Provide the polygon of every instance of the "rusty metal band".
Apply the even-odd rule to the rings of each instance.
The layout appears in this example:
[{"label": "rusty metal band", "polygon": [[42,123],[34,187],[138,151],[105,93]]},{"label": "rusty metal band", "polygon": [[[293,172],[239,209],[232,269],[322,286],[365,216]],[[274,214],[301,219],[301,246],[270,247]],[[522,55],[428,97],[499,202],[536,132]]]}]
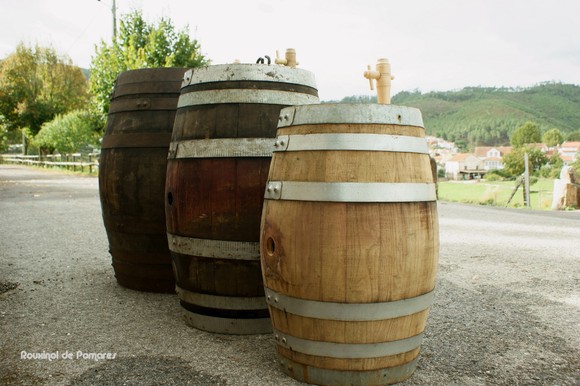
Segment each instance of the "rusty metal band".
[{"label": "rusty metal band", "polygon": [[424,127],[421,112],[419,109],[404,106],[371,104],[319,104],[317,105],[293,106],[282,109],[279,117],[278,128],[292,126],[311,124],[386,124]]},{"label": "rusty metal band", "polygon": [[339,343],[323,341],[318,341],[299,338],[274,329],[274,337],[278,345],[293,351],[309,355],[334,358],[349,359],[355,359],[374,358],[401,354],[415,349],[420,347],[423,337],[423,332],[408,338],[393,341],[373,343]]},{"label": "rusty metal band", "polygon": [[179,298],[180,299],[188,303],[203,307],[212,308],[232,310],[261,310],[266,308],[267,306],[264,296],[258,297],[245,297],[223,296],[204,294],[189,291],[176,286],[176,291]]},{"label": "rusty metal band", "polygon": [[144,267],[147,266],[157,269],[165,266],[171,269],[171,263],[169,262],[165,263],[168,256],[167,252],[145,252],[141,251],[137,252],[132,250],[124,250],[120,248],[110,247],[109,252],[112,256],[113,265],[118,264],[127,264]]},{"label": "rusty metal band", "polygon": [[169,154],[169,159],[188,158],[252,157],[271,157],[275,140],[272,138],[221,138],[217,139],[207,139],[185,140],[170,143]]},{"label": "rusty metal band", "polygon": [[146,94],[155,94],[160,95],[164,94],[173,95],[174,99],[177,99],[180,93],[181,79],[178,81],[168,81],[162,82],[156,81],[132,83],[116,84],[110,98],[113,100],[117,98],[126,98]]},{"label": "rusty metal band", "polygon": [[302,69],[260,64],[243,64],[234,63],[226,64],[214,65],[192,69],[185,72],[183,78],[182,87],[195,84],[215,82],[238,81],[258,81],[296,84],[316,88],[315,76],[312,72]]},{"label": "rusty metal band", "polygon": [[316,367],[293,361],[278,354],[279,361],[282,371],[298,380],[309,384],[332,385],[370,385],[375,384],[386,385],[401,382],[412,375],[417,366],[418,356],[413,360],[404,364],[396,366],[374,370],[367,370],[363,371],[357,370],[339,370]]},{"label": "rusty metal band", "polygon": [[370,134],[331,133],[333,134],[280,135],[276,139],[274,145],[274,151],[278,152],[283,151],[299,151],[332,150],[367,151],[394,152],[401,152],[425,154],[429,153],[428,144],[424,138],[398,135]]},{"label": "rusty metal band", "polygon": [[247,319],[225,318],[199,314],[183,309],[183,314],[185,318],[186,324],[202,330],[216,333],[229,334],[269,334],[272,330],[272,324],[270,318],[255,318]]},{"label": "rusty metal band", "polygon": [[435,183],[389,183],[367,182],[315,182],[293,181],[269,181],[266,186],[265,199],[280,200],[311,201],[338,202],[373,202],[377,203],[394,202],[413,202],[436,201]]},{"label": "rusty metal band", "polygon": [[219,240],[203,239],[180,236],[167,233],[169,249],[173,252],[182,254],[212,258],[240,260],[259,261],[260,257],[259,242],[249,242],[237,241]]},{"label": "rusty metal band", "polygon": [[123,133],[108,135],[104,135],[101,147],[102,149],[115,148],[168,148],[171,138],[171,133],[163,132],[165,133]]},{"label": "rusty metal band", "polygon": [[173,111],[177,110],[177,93],[174,97],[166,98],[138,98],[116,99],[111,102],[108,113],[110,114],[122,112],[149,111],[158,111],[162,110]]},{"label": "rusty metal band", "polygon": [[278,105],[297,105],[319,103],[319,98],[315,96],[307,94],[287,91],[271,90],[239,89],[224,89],[220,90],[208,90],[185,93],[180,96],[177,104],[177,108],[182,108],[192,106],[214,104],[241,103],[248,103]]},{"label": "rusty metal band", "polygon": [[265,288],[266,301],[270,306],[295,315],[319,319],[346,321],[373,321],[397,318],[414,314],[429,309],[434,299],[434,290],[416,297],[387,302],[365,303],[341,303],[317,301],[297,298],[278,293],[268,288]]}]

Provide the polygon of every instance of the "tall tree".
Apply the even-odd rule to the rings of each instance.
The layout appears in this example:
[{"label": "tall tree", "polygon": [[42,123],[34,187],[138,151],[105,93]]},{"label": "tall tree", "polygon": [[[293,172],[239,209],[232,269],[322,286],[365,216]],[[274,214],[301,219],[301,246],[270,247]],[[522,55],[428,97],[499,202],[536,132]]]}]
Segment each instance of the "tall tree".
[{"label": "tall tree", "polygon": [[545,132],[542,137],[542,141],[548,146],[555,146],[560,144],[563,142],[564,138],[562,134],[559,129],[555,128],[554,128]]},{"label": "tall tree", "polygon": [[529,146],[524,145],[514,149],[513,151],[503,157],[504,168],[506,172],[513,176],[519,176],[524,172],[525,166],[524,155],[528,152],[530,166],[530,170],[533,172],[538,170],[549,161],[544,153],[539,149]]},{"label": "tall tree", "polygon": [[576,131],[571,132],[566,136],[566,140],[569,141],[580,141],[580,130],[576,130]]},{"label": "tall tree", "polygon": [[510,141],[513,147],[521,147],[527,144],[535,143],[539,143],[542,139],[540,127],[535,123],[529,121],[515,130],[510,139]]},{"label": "tall tree", "polygon": [[209,64],[209,60],[202,55],[198,41],[190,38],[188,28],[177,32],[170,19],[162,18],[155,24],[149,24],[144,20],[140,11],[135,11],[121,17],[120,24],[120,30],[116,38],[109,44],[103,41],[95,48],[95,55],[92,59],[90,87],[97,108],[103,114],[108,113],[109,103],[109,96],[114,86],[115,79],[120,72],[133,69],[163,67],[198,67]]},{"label": "tall tree", "polygon": [[576,173],[577,176],[580,176],[580,153],[578,153],[575,158],[574,162],[571,165],[574,169]]},{"label": "tall tree", "polygon": [[79,67],[73,66],[69,57],[59,55],[52,47],[28,47],[21,43],[17,47],[15,52],[0,62],[0,113],[4,118],[6,130],[10,130],[27,128],[33,136],[39,131],[43,123],[49,121],[55,116],[82,107],[86,104],[88,95],[87,81]]}]

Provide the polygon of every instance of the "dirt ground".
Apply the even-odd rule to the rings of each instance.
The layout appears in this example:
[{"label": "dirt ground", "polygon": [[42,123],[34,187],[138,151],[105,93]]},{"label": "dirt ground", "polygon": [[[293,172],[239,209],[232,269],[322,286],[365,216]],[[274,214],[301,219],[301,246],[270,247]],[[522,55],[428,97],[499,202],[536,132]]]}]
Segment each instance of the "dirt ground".
[{"label": "dirt ground", "polygon": [[[144,293],[121,288],[115,281],[101,216],[97,179],[10,165],[0,165],[0,384],[92,385],[96,384],[129,385],[187,384],[194,385],[300,385],[277,368],[273,340],[270,335],[234,336],[207,333],[185,326],[176,295]],[[441,250],[436,295],[430,314],[417,370],[403,385],[580,385],[580,212],[541,212],[529,210],[512,210],[439,202]]]}]

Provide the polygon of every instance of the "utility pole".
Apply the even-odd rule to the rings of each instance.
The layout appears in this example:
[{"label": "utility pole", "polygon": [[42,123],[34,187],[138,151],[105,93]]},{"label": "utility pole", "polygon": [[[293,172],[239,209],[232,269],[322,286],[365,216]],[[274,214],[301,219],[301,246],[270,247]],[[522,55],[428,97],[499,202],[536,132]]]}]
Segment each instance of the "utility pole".
[{"label": "utility pole", "polygon": [[[111,5],[112,16],[113,40],[117,39],[116,38],[116,30],[117,32],[116,23],[117,19],[116,18],[116,0],[112,0],[112,7]],[[96,0],[100,2],[102,0]]]},{"label": "utility pole", "polygon": [[117,32],[116,23],[117,19],[116,18],[116,0],[112,0],[112,8],[113,26],[113,40],[116,40],[116,30]]},{"label": "utility pole", "polygon": [[529,157],[527,151],[524,155],[525,176],[524,191],[524,200],[527,208],[530,208],[530,188],[529,167]]}]

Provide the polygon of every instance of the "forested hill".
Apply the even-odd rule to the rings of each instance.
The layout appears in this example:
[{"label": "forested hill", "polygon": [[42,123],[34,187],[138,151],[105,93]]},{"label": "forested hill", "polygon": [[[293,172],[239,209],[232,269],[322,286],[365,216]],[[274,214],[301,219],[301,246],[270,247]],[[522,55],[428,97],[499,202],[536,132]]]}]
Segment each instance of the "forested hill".
[{"label": "forested hill", "polygon": [[[530,88],[499,88],[467,87],[459,91],[436,92],[422,93],[418,91],[412,92],[401,92],[392,97],[392,104],[416,107],[421,110],[427,133],[449,140],[465,143],[469,147],[480,145],[509,145],[509,135],[517,128],[529,120],[539,124],[543,131],[556,127],[564,134],[580,129],[580,85],[553,83],[543,83]],[[376,103],[376,97],[360,96],[345,97],[341,102],[346,103]]]}]

